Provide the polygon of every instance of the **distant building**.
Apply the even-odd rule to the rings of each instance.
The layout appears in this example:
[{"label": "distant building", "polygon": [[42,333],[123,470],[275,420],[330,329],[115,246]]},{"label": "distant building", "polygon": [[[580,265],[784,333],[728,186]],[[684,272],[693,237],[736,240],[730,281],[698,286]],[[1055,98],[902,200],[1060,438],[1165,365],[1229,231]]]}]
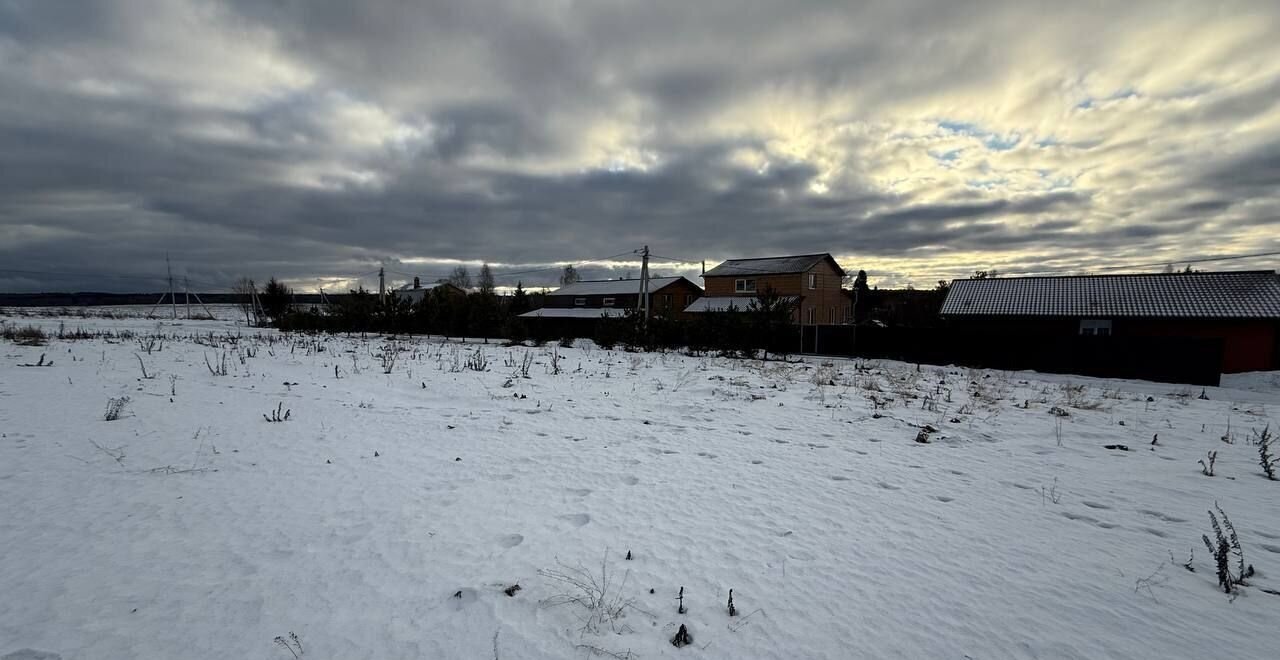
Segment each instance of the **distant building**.
[{"label": "distant building", "polygon": [[[953,327],[989,329],[994,333],[1015,333],[1023,337],[1104,336],[1131,337],[1190,337],[1222,340],[1222,374],[1280,368],[1280,277],[1273,271],[1239,271],[1187,273],[973,279],[953,281],[939,314]],[[1169,355],[1168,360],[1178,360],[1178,355]]]},{"label": "distant building", "polygon": [[[603,316],[618,317],[638,308],[641,279],[620,279],[612,280],[578,281],[545,294],[542,307],[520,315],[525,318],[573,318],[598,319]],[[702,296],[702,289],[685,277],[651,277],[649,282],[651,316],[677,316],[686,307]]]},{"label": "distant building", "polygon": [[400,299],[408,300],[411,304],[419,304],[432,290],[440,290],[446,293],[466,296],[466,291],[451,283],[444,281],[422,285],[418,277],[414,277],[412,284],[407,284],[391,291],[392,295]]},{"label": "distant building", "polygon": [[797,306],[792,318],[794,323],[805,325],[838,325],[850,322],[852,310],[851,301],[842,289],[845,272],[829,253],[820,254],[727,260],[703,274],[706,296],[684,309],[691,314],[725,311],[730,308],[745,310],[759,294],[771,288],[779,295],[793,300]]}]

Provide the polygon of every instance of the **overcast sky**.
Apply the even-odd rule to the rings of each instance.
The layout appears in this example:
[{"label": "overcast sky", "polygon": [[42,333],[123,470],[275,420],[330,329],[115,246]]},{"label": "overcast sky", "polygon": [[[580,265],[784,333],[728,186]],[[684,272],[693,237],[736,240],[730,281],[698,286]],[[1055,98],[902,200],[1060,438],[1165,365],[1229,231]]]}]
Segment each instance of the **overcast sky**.
[{"label": "overcast sky", "polygon": [[[638,262],[610,270],[586,262],[650,245],[654,254],[690,262],[654,261],[657,272],[697,275],[693,261],[831,251],[846,268],[869,270],[872,284],[925,286],[980,269],[1020,272],[1072,272],[1201,256],[1280,251],[1280,2],[877,2],[628,2],[405,2],[401,0],[138,0],[0,0],[0,290],[159,290],[165,267],[165,257],[200,290],[215,290],[240,276],[285,278],[304,289],[341,288],[385,262],[396,279],[445,275],[457,262],[491,262],[500,274],[574,262],[590,275],[639,274]],[[1215,266],[1275,268],[1275,257]],[[555,273],[526,273],[526,286],[551,282]]]}]

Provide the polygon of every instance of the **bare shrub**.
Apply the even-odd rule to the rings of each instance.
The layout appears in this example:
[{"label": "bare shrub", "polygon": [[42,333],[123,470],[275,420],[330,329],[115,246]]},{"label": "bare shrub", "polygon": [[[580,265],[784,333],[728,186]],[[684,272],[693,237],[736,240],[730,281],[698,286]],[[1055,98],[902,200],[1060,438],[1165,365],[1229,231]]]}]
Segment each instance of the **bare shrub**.
[{"label": "bare shrub", "polygon": [[204,354],[205,363],[208,370],[213,376],[225,376],[228,374],[226,358],[226,353],[224,350],[221,354],[220,360],[217,366],[211,363],[207,354]]},{"label": "bare shrub", "polygon": [[[282,402],[278,404],[278,408],[269,414],[263,414],[264,419],[269,422],[276,423],[287,421],[291,418],[291,409],[284,411]],[[283,415],[281,413],[283,409]]]},{"label": "bare shrub", "polygon": [[[1236,531],[1225,512],[1215,502],[1215,508],[1221,517],[1221,526],[1213,511],[1208,512],[1215,538],[1212,542],[1207,535],[1202,535],[1202,539],[1215,561],[1219,585],[1227,594],[1233,594],[1239,586],[1247,586],[1245,580],[1253,575],[1255,571],[1252,565],[1246,566]],[[1236,560],[1236,570],[1232,571],[1231,560],[1234,556]]]},{"label": "bare shrub", "polygon": [[1254,430],[1255,440],[1258,447],[1260,464],[1264,472],[1270,480],[1276,480],[1276,467],[1280,459],[1273,455],[1271,451],[1272,437],[1269,430],[1269,424],[1260,432]]},{"label": "bare shrub", "polygon": [[1214,477],[1214,465],[1216,461],[1217,451],[1208,451],[1207,456],[1208,462],[1206,463],[1203,459],[1197,462],[1202,466],[1202,472],[1205,476]]},{"label": "bare shrub", "polygon": [[32,346],[43,346],[47,342],[48,336],[41,328],[33,325],[29,325],[22,327],[18,327],[15,325],[3,324],[3,330],[0,330],[0,336],[19,345]]},{"label": "bare shrub", "polygon": [[276,645],[290,652],[295,660],[301,660],[304,656],[304,650],[297,635],[293,632],[289,632],[288,637],[280,636],[275,637],[273,641]]},{"label": "bare shrub", "polygon": [[467,359],[466,364],[467,369],[479,372],[483,372],[488,370],[488,360],[487,356],[482,349],[477,348]]},{"label": "bare shrub", "polygon": [[119,419],[130,402],[129,396],[123,396],[118,398],[110,398],[103,416],[104,421],[115,421]]},{"label": "bare shrub", "polygon": [[620,624],[628,609],[634,608],[633,600],[625,597],[624,591],[630,571],[625,572],[620,582],[616,581],[608,566],[608,552],[606,551],[597,574],[581,564],[570,566],[557,562],[558,567],[554,569],[541,569],[537,573],[557,584],[564,590],[542,601],[543,607],[571,606],[576,609],[583,623],[581,631],[585,633],[598,634],[607,631],[617,634],[631,631],[629,627]]}]

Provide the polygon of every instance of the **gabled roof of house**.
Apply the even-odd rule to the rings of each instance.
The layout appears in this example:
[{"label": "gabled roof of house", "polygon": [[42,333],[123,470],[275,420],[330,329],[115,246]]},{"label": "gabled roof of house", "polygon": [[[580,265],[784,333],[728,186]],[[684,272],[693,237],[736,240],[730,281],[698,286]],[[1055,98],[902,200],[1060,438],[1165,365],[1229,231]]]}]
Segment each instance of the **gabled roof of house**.
[{"label": "gabled roof of house", "polygon": [[704,273],[704,277],[768,275],[801,273],[806,272],[823,260],[828,261],[842,277],[846,273],[829,253],[815,254],[727,260]]},{"label": "gabled roof of house", "polygon": [[[753,296],[704,296],[694,301],[683,310],[688,313],[739,311],[750,311],[757,298]],[[781,301],[794,302],[798,298],[791,296],[780,296]]]},{"label": "gabled roof of house", "polygon": [[624,308],[588,308],[584,307],[568,308],[549,308],[545,307],[520,314],[520,318],[563,318],[598,319],[603,317],[618,318],[625,316],[628,310]]},{"label": "gabled roof of house", "polygon": [[[550,296],[638,295],[640,287],[640,278],[631,279],[579,281],[546,294]],[[678,281],[683,280],[696,287],[692,282],[682,277],[652,277],[649,281],[649,290],[651,294]]]},{"label": "gabled roof of house", "polygon": [[397,288],[397,291],[429,290],[443,286],[448,286],[456,288],[459,288],[449,282],[434,282],[432,283],[422,284],[416,288],[412,283],[407,283]]},{"label": "gabled roof of house", "polygon": [[939,314],[948,317],[982,316],[1202,318],[1263,318],[1280,319],[1280,277],[1273,271],[1222,272],[974,279],[953,281]]}]

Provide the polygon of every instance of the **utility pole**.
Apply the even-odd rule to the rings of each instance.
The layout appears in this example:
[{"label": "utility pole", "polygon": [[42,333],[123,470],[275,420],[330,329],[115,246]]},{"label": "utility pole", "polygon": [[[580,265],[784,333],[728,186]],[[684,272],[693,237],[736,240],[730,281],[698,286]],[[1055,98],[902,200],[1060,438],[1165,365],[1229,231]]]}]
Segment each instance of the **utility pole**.
[{"label": "utility pole", "polygon": [[641,313],[643,331],[647,332],[648,319],[650,310],[649,297],[649,248],[646,244],[641,250],[642,258],[642,266],[640,280],[640,291],[638,303]]},{"label": "utility pole", "polygon": [[189,321],[191,318],[190,300],[189,283],[189,279],[184,276],[184,297],[186,312],[186,317]]},{"label": "utility pole", "polygon": [[379,272],[379,300],[380,304],[385,304],[385,274],[384,267],[380,267]]},{"label": "utility pole", "polygon": [[177,318],[176,313],[176,299],[174,295],[173,280],[171,267],[168,253],[166,253],[166,265],[168,277],[168,283],[169,295],[171,302],[172,316],[173,320]]}]

